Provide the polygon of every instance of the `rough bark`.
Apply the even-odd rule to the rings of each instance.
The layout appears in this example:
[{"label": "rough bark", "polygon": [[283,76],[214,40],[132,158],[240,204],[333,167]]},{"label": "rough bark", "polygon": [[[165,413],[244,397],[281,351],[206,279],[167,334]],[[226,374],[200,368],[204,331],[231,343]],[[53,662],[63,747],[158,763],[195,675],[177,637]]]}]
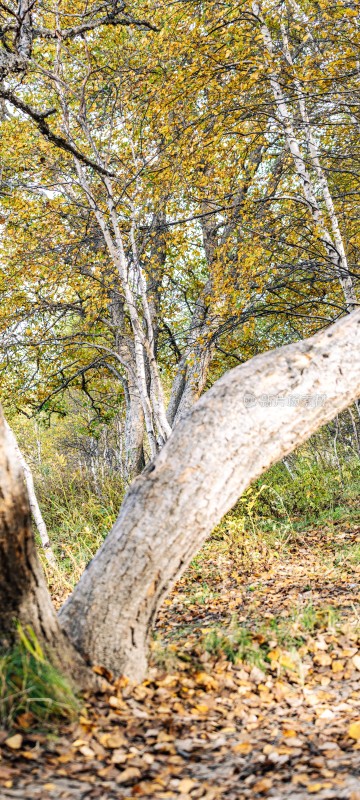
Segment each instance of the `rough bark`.
[{"label": "rough bark", "polygon": [[0,648],[7,648],[14,639],[17,622],[24,626],[30,625],[44,650],[54,665],[83,685],[92,685],[93,678],[83,661],[59,626],[56,614],[51,601],[37,556],[31,525],[30,510],[20,463],[17,458],[11,437],[6,427],[0,409],[0,610]]},{"label": "rough bark", "polygon": [[124,673],[136,680],[145,674],[149,634],[159,606],[171,585],[181,574],[212,529],[254,479],[311,435],[315,430],[353,402],[360,394],[360,371],[358,361],[360,341],[360,311],[356,311],[310,339],[266,353],[230,371],[217,382],[176,426],[170,439],[156,459],[131,486],[114,527],[60,614],[61,624],[76,648],[92,663],[100,663],[117,673]]}]

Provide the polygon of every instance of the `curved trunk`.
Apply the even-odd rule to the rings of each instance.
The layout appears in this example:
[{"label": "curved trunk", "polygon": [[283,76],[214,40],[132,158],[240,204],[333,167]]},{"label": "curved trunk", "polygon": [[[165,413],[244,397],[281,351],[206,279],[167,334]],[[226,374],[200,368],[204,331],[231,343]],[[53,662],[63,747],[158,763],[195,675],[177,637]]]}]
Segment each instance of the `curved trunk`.
[{"label": "curved trunk", "polygon": [[92,685],[93,677],[81,658],[60,628],[37,556],[31,525],[29,504],[24,483],[21,466],[16,456],[11,436],[5,426],[4,419],[0,409],[0,609],[0,648],[8,648],[14,639],[17,622],[24,626],[30,625],[51,662],[82,685]]},{"label": "curved trunk", "polygon": [[195,405],[175,428],[171,437],[155,460],[131,486],[114,527],[97,555],[89,565],[76,589],[60,613],[60,622],[76,647],[90,663],[100,663],[116,673],[124,673],[134,679],[142,679],[146,668],[148,639],[158,608],[172,584],[182,573],[213,528],[249,485],[271,465],[285,456],[360,395],[360,371],[358,361],[360,342],[360,310],[344,318],[328,329],[307,340],[259,356],[225,374]]}]

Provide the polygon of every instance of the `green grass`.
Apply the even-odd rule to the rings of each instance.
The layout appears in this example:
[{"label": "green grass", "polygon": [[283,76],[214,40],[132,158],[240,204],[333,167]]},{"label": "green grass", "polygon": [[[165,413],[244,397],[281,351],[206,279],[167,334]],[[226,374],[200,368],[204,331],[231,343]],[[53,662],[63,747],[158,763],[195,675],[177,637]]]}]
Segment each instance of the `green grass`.
[{"label": "green grass", "polygon": [[43,566],[51,586],[67,592],[78,582],[86,566],[97,552],[116,519],[124,492],[124,488],[116,475],[99,482],[100,496],[96,494],[90,480],[81,480],[75,473],[69,478],[57,473],[47,475],[46,481],[39,481],[38,498],[47,527],[50,539],[57,563],[57,570],[50,569],[40,545],[39,552]]},{"label": "green grass", "polygon": [[263,670],[267,669],[269,665],[267,654],[274,645],[274,641],[281,647],[287,650],[296,651],[305,643],[307,638],[320,632],[336,632],[341,624],[341,618],[338,610],[330,606],[316,608],[310,603],[304,607],[290,609],[286,617],[272,617],[263,622],[256,620],[249,621],[248,626],[239,626],[235,616],[229,626],[210,629],[205,635],[202,641],[202,646],[205,651],[216,657],[224,655],[232,663],[244,663],[257,666]]},{"label": "green grass", "polygon": [[0,654],[0,723],[6,728],[11,728],[15,725],[20,726],[25,714],[27,726],[36,727],[56,721],[73,720],[78,716],[81,707],[80,702],[67,680],[54,668],[46,658],[33,632],[29,627],[26,631],[18,627],[18,639],[13,648],[5,653]]},{"label": "green grass", "polygon": [[233,663],[237,663],[241,662],[256,666],[263,670],[267,667],[267,658],[266,649],[254,641],[251,632],[243,626],[239,626],[233,621],[231,625],[226,631],[215,629],[210,630],[205,636],[203,642],[204,650],[210,654],[218,657],[224,654],[229,661]]},{"label": "green grass", "polygon": [[360,543],[354,543],[341,546],[336,548],[336,551],[334,561],[335,566],[341,566],[347,564],[354,566],[360,566]]},{"label": "green grass", "polygon": [[215,599],[219,597],[219,593],[212,590],[205,581],[202,585],[197,588],[185,597],[184,602],[185,605],[206,605],[207,602]]}]

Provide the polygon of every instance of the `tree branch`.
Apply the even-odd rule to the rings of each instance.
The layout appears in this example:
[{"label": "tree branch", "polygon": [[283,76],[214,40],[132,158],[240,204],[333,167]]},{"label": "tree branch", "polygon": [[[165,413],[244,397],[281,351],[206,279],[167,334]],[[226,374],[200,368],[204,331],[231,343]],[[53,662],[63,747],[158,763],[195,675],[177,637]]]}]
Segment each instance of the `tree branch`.
[{"label": "tree branch", "polygon": [[8,101],[16,108],[32,119],[40,132],[47,140],[58,148],[70,154],[86,166],[91,168],[97,172],[108,177],[116,178],[116,175],[95,162],[77,149],[63,137],[53,132],[46,121],[46,118],[51,114],[56,113],[56,108],[45,112],[38,112],[7,89],[0,88],[0,97]]}]

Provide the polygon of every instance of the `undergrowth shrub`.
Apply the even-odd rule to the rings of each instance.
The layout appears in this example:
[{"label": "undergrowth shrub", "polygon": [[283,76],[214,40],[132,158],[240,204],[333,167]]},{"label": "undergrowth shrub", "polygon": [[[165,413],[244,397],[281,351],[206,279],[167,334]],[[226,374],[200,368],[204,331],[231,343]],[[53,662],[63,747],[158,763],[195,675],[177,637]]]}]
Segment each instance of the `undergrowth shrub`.
[{"label": "undergrowth shrub", "polygon": [[322,521],[326,518],[330,522],[348,515],[360,520],[358,500],[360,480],[360,460],[357,456],[348,460],[342,459],[340,473],[336,464],[322,460],[314,460],[306,451],[298,453],[292,462],[292,476],[282,462],[275,465],[246,491],[232,510],[214,531],[213,538],[228,539],[241,558],[241,550],[247,550],[250,541],[256,556],[256,548],[264,549],[264,546],[281,547],[287,544],[295,534],[299,523],[304,526],[318,520]]},{"label": "undergrowth shrub", "polygon": [[52,585],[57,582],[66,584],[66,590],[71,590],[78,581],[86,566],[98,550],[116,519],[124,492],[123,486],[117,475],[108,475],[103,480],[99,479],[96,494],[90,478],[77,474],[62,474],[61,471],[53,468],[47,475],[37,479],[38,498],[48,530],[52,546],[57,560],[58,568],[57,574],[50,570],[40,547],[39,552],[45,570]]}]

